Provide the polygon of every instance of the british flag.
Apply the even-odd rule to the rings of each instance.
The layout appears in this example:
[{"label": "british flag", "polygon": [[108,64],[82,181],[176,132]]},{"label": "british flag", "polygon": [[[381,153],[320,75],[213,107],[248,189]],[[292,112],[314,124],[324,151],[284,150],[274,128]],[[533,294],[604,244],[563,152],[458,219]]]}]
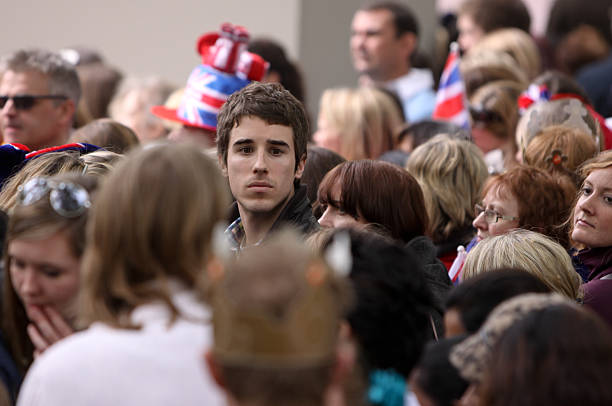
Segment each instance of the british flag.
[{"label": "british flag", "polygon": [[450,52],[441,76],[436,98],[436,104],[432,118],[451,122],[469,130],[470,124],[467,100],[466,101],[465,87],[460,73],[459,64],[460,60],[459,53],[459,47],[457,43],[453,42],[450,47]]}]

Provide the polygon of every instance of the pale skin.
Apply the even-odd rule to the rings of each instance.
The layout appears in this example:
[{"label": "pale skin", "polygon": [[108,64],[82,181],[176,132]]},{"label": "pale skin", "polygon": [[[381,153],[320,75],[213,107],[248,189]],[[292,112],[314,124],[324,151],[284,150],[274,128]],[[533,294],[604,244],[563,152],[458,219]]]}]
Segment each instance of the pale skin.
[{"label": "pale skin", "polygon": [[219,157],[219,161],[223,174],[228,177],[232,193],[236,199],[246,237],[246,245],[256,244],[264,238],[286,205],[294,194],[294,180],[300,178],[303,172],[306,158],[304,154],[296,165],[293,131],[291,127],[275,124],[271,125],[259,118],[250,116],[241,118],[240,123],[231,130],[226,161]]},{"label": "pale skin", "polygon": [[[52,146],[66,144],[69,135],[75,110],[75,106],[72,100],[68,99],[59,101],[55,100],[41,99],[37,100],[31,109],[17,109],[10,98],[0,111],[0,129],[5,142],[12,142],[24,144],[32,150],[37,150]],[[31,95],[49,95],[49,82],[45,75],[37,71],[31,71],[15,72],[10,70],[5,72],[0,81],[0,95],[4,96]]]},{"label": "pale skin", "polygon": [[54,343],[73,333],[71,323],[75,318],[76,313],[75,308],[80,276],[80,259],[75,257],[69,245],[67,236],[61,231],[45,238],[31,239],[18,238],[8,242],[9,267],[10,277],[13,288],[24,306],[30,323],[27,328],[27,332],[35,348],[34,357],[38,356]]},{"label": "pale skin", "polygon": [[393,21],[392,13],[387,9],[369,11],[361,10],[356,12],[353,18],[351,29],[350,47],[355,70],[362,75],[360,81],[362,85],[373,82],[386,82],[400,77],[408,73],[411,67],[409,61],[410,57],[417,45],[417,37],[412,33],[404,33],[398,37]]}]

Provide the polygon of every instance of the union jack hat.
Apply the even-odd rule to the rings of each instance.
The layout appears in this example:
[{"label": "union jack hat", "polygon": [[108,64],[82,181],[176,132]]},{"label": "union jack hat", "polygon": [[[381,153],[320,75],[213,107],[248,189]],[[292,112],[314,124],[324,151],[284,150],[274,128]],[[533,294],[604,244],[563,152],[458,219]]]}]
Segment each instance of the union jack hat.
[{"label": "union jack hat", "polygon": [[221,26],[220,32],[206,33],[199,38],[196,49],[202,57],[202,64],[195,67],[188,79],[182,99],[178,108],[173,109],[162,106],[153,106],[151,112],[161,118],[212,131],[216,130],[218,112],[229,96],[247,85],[252,81],[262,81],[269,65],[261,56],[246,51],[249,38],[249,32],[243,27],[226,23]]}]

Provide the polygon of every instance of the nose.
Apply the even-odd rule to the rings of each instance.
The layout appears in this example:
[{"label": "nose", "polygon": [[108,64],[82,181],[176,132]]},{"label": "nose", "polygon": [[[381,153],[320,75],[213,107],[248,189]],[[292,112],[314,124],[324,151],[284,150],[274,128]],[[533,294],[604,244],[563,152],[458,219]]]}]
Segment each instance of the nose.
[{"label": "nose", "polygon": [[476,228],[480,230],[487,230],[488,228],[488,224],[485,219],[484,212],[483,210],[474,220],[473,219],[472,225]]},{"label": "nose", "polygon": [[579,200],[578,201],[578,208],[582,211],[590,215],[592,215],[594,211],[594,206],[592,200],[594,198],[595,194],[593,193],[589,196],[581,196]]},{"label": "nose", "polygon": [[22,281],[19,287],[20,292],[20,296],[25,297],[32,296],[38,294],[40,290],[40,285],[37,274],[34,270],[30,269],[23,270]]},{"label": "nose", "polygon": [[325,210],[324,212],[318,220],[319,224],[323,227],[329,228],[333,228],[332,214],[331,214],[330,210],[330,206],[328,206]]},{"label": "nose", "polygon": [[17,110],[15,107],[12,99],[8,99],[5,104],[0,110],[0,113],[4,115],[12,115],[16,114]]},{"label": "nose", "polygon": [[255,153],[255,161],[253,165],[253,171],[257,173],[262,172],[267,172],[268,168],[266,156],[266,151],[263,149],[261,149]]}]

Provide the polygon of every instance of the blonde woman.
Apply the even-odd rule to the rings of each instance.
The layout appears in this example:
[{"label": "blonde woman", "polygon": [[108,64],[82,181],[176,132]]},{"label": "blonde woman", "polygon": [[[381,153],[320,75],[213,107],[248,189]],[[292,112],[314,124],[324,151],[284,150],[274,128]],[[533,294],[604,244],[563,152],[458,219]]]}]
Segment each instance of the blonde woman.
[{"label": "blonde woman", "polygon": [[446,135],[438,135],[420,146],[413,151],[407,163],[407,171],[417,179],[423,191],[427,212],[430,219],[430,231],[432,239],[437,248],[437,256],[445,265],[449,269],[456,256],[458,246],[467,244],[475,234],[472,225],[474,218],[474,205],[479,201],[481,189],[488,175],[487,168],[481,152],[476,145],[469,141],[454,139]]},{"label": "blonde woman", "polygon": [[541,71],[541,61],[540,52],[537,45],[532,37],[528,32],[515,28],[503,28],[491,32],[484,36],[474,47],[470,48],[469,54],[472,55],[482,52],[502,52],[512,57],[516,64],[525,74],[529,80],[534,79]]},{"label": "blonde woman", "polygon": [[542,234],[522,229],[516,229],[501,235],[484,239],[468,253],[463,268],[462,279],[467,280],[485,272],[508,268],[520,269],[531,273],[543,282],[553,291],[575,300],[581,298],[582,294],[580,289],[581,279],[579,275],[574,269],[571,258],[563,246]]},{"label": "blonde woman", "polygon": [[212,341],[209,308],[200,300],[197,288],[210,258],[212,233],[215,224],[224,216],[228,203],[225,184],[216,163],[190,144],[167,144],[134,151],[127,156],[103,183],[88,226],[88,244],[85,251],[83,269],[87,270],[83,276],[80,308],[82,321],[89,328],[52,347],[32,367],[21,390],[20,405],[38,404],[42,398],[46,405],[203,405],[223,405],[223,396],[201,364],[201,355]]},{"label": "blonde woman", "polygon": [[373,87],[327,89],[321,96],[317,130],[312,137],[317,145],[331,150],[339,154],[348,160],[369,159],[376,159],[386,152],[395,148],[397,134],[403,122],[400,106],[389,93]]}]

